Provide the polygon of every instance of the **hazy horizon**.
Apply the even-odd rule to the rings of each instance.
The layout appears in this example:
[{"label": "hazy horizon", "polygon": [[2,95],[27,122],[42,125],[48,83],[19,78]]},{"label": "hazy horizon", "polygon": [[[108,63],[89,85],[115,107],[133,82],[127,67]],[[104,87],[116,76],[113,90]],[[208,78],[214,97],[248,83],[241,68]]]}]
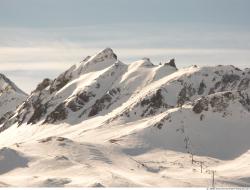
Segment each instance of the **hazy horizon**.
[{"label": "hazy horizon", "polygon": [[47,77],[53,78],[74,64],[79,62],[88,55],[92,55],[107,47],[111,47],[115,52],[120,60],[126,63],[132,62],[144,57],[149,57],[155,65],[162,61],[167,61],[172,58],[176,58],[176,63],[179,68],[196,64],[200,66],[225,64],[234,65],[241,68],[249,67],[250,53],[250,14],[248,10],[250,2],[246,0],[225,0],[215,1],[195,0],[183,1],[163,0],[147,1],[137,0],[133,1],[109,0],[98,1],[94,0],[79,0],[69,1],[65,0],[43,1],[26,0],[22,1],[14,0],[0,0],[0,57],[1,73],[5,74],[23,90],[29,92],[35,88],[38,82]]}]

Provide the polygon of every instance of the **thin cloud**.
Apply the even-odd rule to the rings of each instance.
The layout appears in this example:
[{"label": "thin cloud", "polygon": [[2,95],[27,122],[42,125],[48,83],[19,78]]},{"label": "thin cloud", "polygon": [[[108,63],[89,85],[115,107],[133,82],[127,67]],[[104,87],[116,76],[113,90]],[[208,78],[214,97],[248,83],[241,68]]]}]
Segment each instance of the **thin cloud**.
[{"label": "thin cloud", "polygon": [[[125,63],[129,63],[145,57],[151,58],[152,62],[156,64],[167,61],[172,58],[175,58],[178,67],[186,67],[194,64],[202,66],[207,65],[232,64],[240,68],[249,67],[250,53],[250,32],[240,28],[214,26],[210,28],[209,25],[190,26],[186,24],[179,25],[177,24],[165,25],[149,23],[144,23],[136,24],[131,23],[127,24],[101,25],[89,25],[82,27],[39,28],[0,28],[0,72],[5,72],[12,79],[18,81],[25,81],[25,88],[23,83],[19,85],[27,91],[30,91],[35,88],[38,82],[47,77],[54,78],[72,65],[78,63],[88,55],[92,55],[107,47],[113,48],[119,59]],[[36,74],[41,72],[41,76]]]}]

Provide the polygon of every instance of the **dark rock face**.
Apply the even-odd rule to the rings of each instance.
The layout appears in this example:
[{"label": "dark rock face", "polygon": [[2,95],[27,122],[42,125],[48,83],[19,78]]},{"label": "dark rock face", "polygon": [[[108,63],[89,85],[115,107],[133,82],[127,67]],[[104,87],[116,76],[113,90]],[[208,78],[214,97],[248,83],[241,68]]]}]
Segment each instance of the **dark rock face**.
[{"label": "dark rock face", "polygon": [[113,56],[117,61],[117,57],[118,58],[116,54],[114,52]]},{"label": "dark rock face", "polygon": [[177,104],[179,105],[183,105],[185,102],[190,101],[190,97],[191,97],[196,93],[196,89],[194,88],[190,85],[191,86],[184,86],[180,92],[178,96]]},{"label": "dark rock face", "polygon": [[233,74],[226,74],[224,75],[223,75],[222,79],[222,83],[232,83],[236,81],[240,80],[240,76]]},{"label": "dark rock face", "polygon": [[17,122],[17,119],[15,118],[13,119],[8,119],[5,121],[3,123],[2,127],[0,127],[0,133],[7,129],[13,124]]},{"label": "dark rock face", "polygon": [[175,63],[175,59],[171,59],[169,62],[164,64],[164,65],[168,65],[172,67],[177,68]]},{"label": "dark rock face", "polygon": [[239,95],[241,98],[239,101],[244,108],[249,112],[250,112],[250,99],[248,94],[240,91],[239,92],[238,91]]},{"label": "dark rock face", "polygon": [[66,78],[62,78],[58,80],[57,79],[58,83],[52,86],[51,85],[50,92],[52,93],[59,90],[65,86],[65,85],[71,80]]},{"label": "dark rock face", "polygon": [[172,107],[165,102],[164,97],[162,94],[162,89],[159,89],[157,90],[151,94],[143,98],[135,104],[131,108],[127,108],[121,113],[111,118],[106,122],[107,124],[119,118],[124,116],[128,118],[132,116],[133,115],[136,117],[145,117],[155,115],[156,113],[163,112],[164,110],[169,108]]},{"label": "dark rock face", "polygon": [[221,112],[225,110],[229,105],[229,100],[232,99],[233,95],[231,92],[228,92],[222,95],[218,95],[214,96],[210,99],[210,104],[213,109],[213,111],[217,112]]},{"label": "dark rock face", "polygon": [[74,112],[78,111],[83,108],[84,105],[90,101],[90,99],[95,97],[95,94],[91,93],[93,92],[82,91],[84,92],[79,92],[74,99],[69,102],[68,102],[67,106],[70,110]]},{"label": "dark rock face", "polygon": [[[216,92],[221,92],[231,90],[244,90],[248,89],[250,84],[250,80],[249,76],[246,76],[245,72],[241,72],[241,74],[222,74],[218,71],[215,71],[216,74],[222,77],[222,78],[220,81],[216,82],[213,88],[211,88],[209,94],[212,94]],[[232,67],[237,71],[241,71],[242,70],[238,70],[236,67]]]},{"label": "dark rock face", "polygon": [[207,99],[203,97],[202,99],[201,97],[200,101],[199,99],[195,105],[194,104],[193,111],[198,114],[199,114],[204,111],[208,111],[209,102],[208,99]]},{"label": "dark rock face", "polygon": [[160,122],[155,125],[153,125],[159,129],[162,129],[163,125],[164,124]]},{"label": "dark rock face", "polygon": [[226,92],[221,95],[226,98],[228,100],[233,100],[235,96],[232,92]]},{"label": "dark rock face", "polygon": [[203,80],[200,84],[198,91],[198,95],[200,95],[204,93],[206,86],[206,85]]},{"label": "dark rock face", "polygon": [[47,104],[41,104],[38,100],[38,102],[33,104],[34,112],[33,114],[27,123],[28,124],[36,124],[42,117],[43,116],[47,113]]},{"label": "dark rock face", "polygon": [[32,106],[31,102],[30,100],[26,100],[19,110],[17,111],[17,115],[15,119],[11,119],[13,118],[10,119],[14,121],[12,122],[18,122],[18,125],[20,125],[25,121],[26,117],[30,112],[30,110]]},{"label": "dark rock face", "polygon": [[238,82],[240,81],[241,77],[239,75],[233,74],[225,74],[222,76],[222,80],[216,83],[214,89],[214,90],[221,91],[221,92],[231,88],[231,89],[236,87]]},{"label": "dark rock face", "polygon": [[[46,89],[48,86],[49,88],[52,82],[50,79],[44,79],[31,94],[26,101],[22,104],[20,108],[18,109],[16,118],[12,120],[15,122],[18,122],[18,126],[22,124],[28,119],[27,124],[35,124],[43,118],[43,117],[47,112],[47,110],[49,102],[45,103],[41,103],[43,102],[44,94],[44,92],[48,92],[50,90]],[[28,115],[31,115],[30,118],[27,118],[27,114]]]},{"label": "dark rock face", "polygon": [[90,111],[88,116],[91,117],[96,115],[105,108],[105,103],[110,103],[112,99],[112,96],[108,94],[106,94],[100,99],[96,100],[95,104],[93,105],[91,110]]},{"label": "dark rock face", "polygon": [[52,81],[49,79],[44,79],[39,85],[38,83],[37,89],[36,87],[35,91],[42,91],[43,90],[50,85]]},{"label": "dark rock face", "polygon": [[149,105],[153,107],[154,108],[158,108],[162,106],[164,104],[162,100],[163,100],[163,98],[161,94],[161,89],[158,89],[156,92],[151,98],[147,99],[143,99],[141,102],[141,106],[143,107],[147,105],[147,106]]},{"label": "dark rock face", "polygon": [[250,101],[248,93],[237,91],[233,91],[235,92],[228,92],[220,93],[213,95],[207,96],[209,97],[204,97],[197,101],[196,102],[193,107],[193,111],[198,114],[202,113],[204,111],[208,111],[210,106],[213,112],[225,112],[231,102],[236,101],[236,100],[240,102],[243,107],[248,111],[250,111]]},{"label": "dark rock face", "polygon": [[202,114],[200,116],[200,121],[204,120],[205,116],[206,115]]},{"label": "dark rock face", "polygon": [[242,79],[238,86],[238,90],[247,90],[245,89],[249,88],[250,82],[250,78],[245,78],[243,79]]},{"label": "dark rock face", "polygon": [[[28,124],[34,124],[38,122],[46,112],[47,108],[47,104],[43,105],[42,103],[41,105],[41,99],[40,101],[39,96],[34,96],[36,97],[31,97],[28,99],[16,110],[15,117],[10,117],[4,124],[5,127],[9,127],[11,125],[15,123],[18,123],[18,127],[19,126],[25,122],[26,120]],[[27,115],[31,115],[30,118],[27,118]]]},{"label": "dark rock face", "polygon": [[143,117],[155,114],[158,110],[158,109],[163,108],[167,108],[168,106],[164,101],[164,97],[162,95],[162,90],[160,89],[158,89],[154,95],[149,98],[146,98],[142,100],[140,104],[142,108],[143,107],[146,107],[146,109],[144,109],[144,111],[141,116]]},{"label": "dark rock face", "polygon": [[97,99],[95,103],[92,107],[88,115],[88,117],[91,117],[96,115],[102,111],[102,110],[106,108],[107,109],[109,108],[112,103],[111,102],[114,96],[119,95],[120,93],[120,89],[118,88],[114,88],[116,89],[112,89],[109,91],[103,96],[99,99]]},{"label": "dark rock face", "polygon": [[62,103],[58,105],[54,111],[49,114],[44,122],[45,123],[56,123],[54,122],[65,120],[67,118],[68,112],[66,108],[65,107],[64,103]]},{"label": "dark rock face", "polygon": [[65,86],[72,78],[72,76],[70,72],[74,67],[71,67],[71,68],[62,74],[51,83],[50,88],[50,93],[52,93],[59,90]]},{"label": "dark rock face", "polygon": [[153,125],[153,127],[157,127],[158,129],[162,129],[166,121],[172,122],[171,121],[171,115],[170,114],[168,115],[163,118],[158,122]]},{"label": "dark rock face", "polygon": [[228,103],[223,101],[223,98],[221,97],[214,97],[211,101],[210,103],[214,111],[218,112],[222,112],[224,110],[228,107]]},{"label": "dark rock face", "polygon": [[9,119],[14,115],[14,112],[11,111],[6,113],[0,118],[0,125],[7,121]]}]

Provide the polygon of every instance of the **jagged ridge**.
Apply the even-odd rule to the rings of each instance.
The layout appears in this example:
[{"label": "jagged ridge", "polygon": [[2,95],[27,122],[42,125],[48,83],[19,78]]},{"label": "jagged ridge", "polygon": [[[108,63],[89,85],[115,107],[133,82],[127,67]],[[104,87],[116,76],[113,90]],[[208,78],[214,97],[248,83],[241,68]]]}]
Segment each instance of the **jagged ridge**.
[{"label": "jagged ridge", "polygon": [[106,122],[108,123],[119,120],[128,121],[134,121],[141,118],[153,116],[175,107],[180,107],[185,104],[205,96],[220,92],[233,91],[240,91],[249,89],[250,79],[250,71],[247,69],[241,70],[233,66],[204,67],[200,68],[196,66],[178,70],[173,59],[164,64],[154,65],[149,58],[145,58],[127,65],[118,60],[117,55],[109,47],[91,57],[89,56],[78,64],[73,66],[53,80],[48,79],[44,79],[31,94],[21,106],[19,106],[14,115],[4,123],[2,130],[16,123],[19,125],[26,124],[46,124],[51,123],[66,122],[71,124],[78,123],[89,118],[99,115],[108,115]]}]

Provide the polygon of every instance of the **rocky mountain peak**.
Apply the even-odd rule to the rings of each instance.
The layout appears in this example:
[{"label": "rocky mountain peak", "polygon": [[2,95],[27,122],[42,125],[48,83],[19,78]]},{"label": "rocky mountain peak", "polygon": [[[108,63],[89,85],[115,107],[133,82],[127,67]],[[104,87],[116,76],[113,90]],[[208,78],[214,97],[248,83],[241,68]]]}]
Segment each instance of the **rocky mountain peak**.
[{"label": "rocky mountain peak", "polygon": [[101,51],[92,57],[90,60],[100,62],[98,61],[103,61],[107,59],[113,59],[117,60],[117,56],[113,51],[111,48],[105,48],[105,49]]},{"label": "rocky mountain peak", "polygon": [[171,59],[170,61],[164,64],[164,65],[173,67],[177,69],[175,62],[175,59]]},{"label": "rocky mountain peak", "polygon": [[84,73],[96,71],[104,69],[109,67],[113,65],[118,62],[117,56],[113,51],[111,48],[106,48],[93,56],[89,57],[89,56],[84,59],[81,63],[79,67],[77,69],[79,74],[80,73]]},{"label": "rocky mountain peak", "polygon": [[0,125],[13,115],[13,112],[16,110],[17,106],[21,104],[27,97],[27,95],[20,89],[9,79],[4,75],[2,74],[0,74]]},{"label": "rocky mountain peak", "polygon": [[25,95],[27,94],[20,89],[9,79],[3,74],[0,73],[0,90],[1,92],[5,91],[12,90],[16,92],[21,94]]}]

